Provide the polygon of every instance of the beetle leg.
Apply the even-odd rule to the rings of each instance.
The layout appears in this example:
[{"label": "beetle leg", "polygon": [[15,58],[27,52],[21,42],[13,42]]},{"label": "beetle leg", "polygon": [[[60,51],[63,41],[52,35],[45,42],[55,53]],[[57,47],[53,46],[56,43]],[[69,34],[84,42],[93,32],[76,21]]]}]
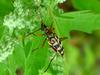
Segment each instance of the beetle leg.
[{"label": "beetle leg", "polygon": [[47,39],[46,37],[43,41],[43,42],[41,46],[34,49],[31,51],[33,52],[38,49],[43,48]]},{"label": "beetle leg", "polygon": [[47,39],[46,37],[43,42],[41,47],[44,47],[45,43]]},{"label": "beetle leg", "polygon": [[40,30],[42,29],[40,28],[38,29],[33,32],[28,33],[26,36],[27,37],[31,35],[33,35],[37,36],[35,33]]},{"label": "beetle leg", "polygon": [[43,73],[45,73],[49,68],[56,55],[57,54],[56,52],[50,61],[47,67]]},{"label": "beetle leg", "polygon": [[61,41],[65,41],[63,40],[68,39],[68,37],[63,37],[59,38],[60,40]]}]

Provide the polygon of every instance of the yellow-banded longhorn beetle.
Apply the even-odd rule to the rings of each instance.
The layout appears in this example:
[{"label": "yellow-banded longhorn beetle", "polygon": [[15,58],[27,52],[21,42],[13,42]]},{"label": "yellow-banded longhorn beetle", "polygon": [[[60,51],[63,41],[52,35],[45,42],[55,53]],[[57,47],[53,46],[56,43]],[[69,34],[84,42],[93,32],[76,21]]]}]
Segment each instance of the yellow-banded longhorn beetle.
[{"label": "yellow-banded longhorn beetle", "polygon": [[[43,31],[46,36],[46,39],[43,41],[42,48],[45,43],[47,39],[48,43],[52,49],[56,52],[58,52],[62,57],[64,54],[64,49],[61,42],[63,40],[68,38],[66,37],[62,38],[58,38],[58,37],[54,31],[53,32],[52,24],[50,27],[46,26],[42,21],[41,24],[41,28],[40,28],[37,30],[35,32],[38,31],[39,30]],[[56,54],[55,54],[51,60],[47,68],[44,72],[46,72],[48,69],[50,65]],[[28,34],[28,35],[32,34],[35,35],[37,34],[33,34],[35,33],[33,32]],[[33,50],[39,49],[37,48]]]},{"label": "yellow-banded longhorn beetle", "polygon": [[58,37],[52,30],[53,29],[48,27],[42,22],[41,26],[41,30],[45,32],[43,33],[45,33],[47,37],[48,43],[53,50],[57,52],[59,52],[63,57],[64,51],[64,49],[61,43],[61,41]]}]

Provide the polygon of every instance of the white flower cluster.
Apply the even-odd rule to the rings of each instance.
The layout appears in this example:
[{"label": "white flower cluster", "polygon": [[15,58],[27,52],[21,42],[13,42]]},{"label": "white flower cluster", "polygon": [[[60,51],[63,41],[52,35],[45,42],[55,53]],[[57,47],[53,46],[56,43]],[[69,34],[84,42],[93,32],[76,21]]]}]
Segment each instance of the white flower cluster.
[{"label": "white flower cluster", "polygon": [[55,4],[62,3],[66,1],[67,0],[55,0]]},{"label": "white flower cluster", "polygon": [[52,67],[53,69],[58,71],[58,75],[62,75],[64,70],[63,65],[63,58],[62,57],[58,55],[57,58],[56,56],[52,63],[53,64]]},{"label": "white flower cluster", "polygon": [[34,3],[33,4],[37,5],[35,6],[40,6],[41,2],[41,0],[33,0]]},{"label": "white flower cluster", "polygon": [[[14,49],[15,41],[11,39],[7,40],[5,41],[7,42],[4,42],[0,43],[0,62],[1,62],[7,58],[8,56],[12,54]],[[11,42],[11,40],[12,40],[12,41]]]},{"label": "white flower cluster", "polygon": [[14,29],[15,28],[22,29],[26,27],[27,28],[32,29],[30,30],[34,29],[34,25],[32,25],[33,20],[31,19],[26,19],[28,18],[30,14],[29,15],[30,11],[29,9],[24,10],[26,9],[23,9],[23,6],[21,2],[19,1],[21,0],[16,0],[14,3],[14,5],[15,9],[13,13],[12,11],[9,15],[5,16],[3,25],[7,26],[10,30],[12,33]]},{"label": "white flower cluster", "polygon": [[0,62],[1,62],[7,58],[8,56],[12,54],[13,50],[14,47],[11,47],[11,43],[10,43],[5,47],[4,48],[2,47],[3,50],[7,50],[3,52],[0,50]]}]

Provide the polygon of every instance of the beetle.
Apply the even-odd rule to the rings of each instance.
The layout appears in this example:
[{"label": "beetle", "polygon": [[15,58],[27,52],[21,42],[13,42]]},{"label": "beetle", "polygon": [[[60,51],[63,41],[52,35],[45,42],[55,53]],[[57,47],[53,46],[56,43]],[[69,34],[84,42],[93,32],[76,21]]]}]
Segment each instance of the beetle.
[{"label": "beetle", "polygon": [[44,31],[45,35],[46,33],[48,43],[52,49],[56,52],[59,52],[61,55],[62,57],[64,54],[64,49],[62,45],[61,41],[58,37],[55,32],[53,32],[52,28],[47,27],[42,21],[41,26],[41,30]]},{"label": "beetle", "polygon": [[[42,20],[41,23],[41,28],[40,28],[33,32],[28,34],[27,36],[31,34],[32,34],[36,36],[37,35],[33,33],[36,32],[40,30],[44,32],[43,36],[44,34],[46,37],[42,44],[42,46],[32,50],[34,50],[34,51],[39,48],[43,47],[46,41],[47,40],[50,47],[57,53],[59,53],[63,58],[64,52],[64,47],[62,45],[61,41],[64,41],[62,40],[67,39],[67,37],[59,38],[56,33],[55,34],[53,27],[52,29],[52,25],[49,27],[44,24]],[[50,61],[48,66],[44,72],[46,72],[50,66],[51,62],[52,62],[56,55],[57,54],[55,54]]]}]

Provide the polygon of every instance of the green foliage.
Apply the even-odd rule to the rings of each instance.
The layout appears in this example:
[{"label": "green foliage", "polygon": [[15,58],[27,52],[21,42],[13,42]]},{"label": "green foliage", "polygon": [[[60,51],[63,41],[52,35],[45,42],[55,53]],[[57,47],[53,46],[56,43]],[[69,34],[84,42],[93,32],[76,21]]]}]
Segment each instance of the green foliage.
[{"label": "green foliage", "polygon": [[[56,17],[56,21],[57,25],[56,25],[60,31],[61,32],[63,33],[59,33],[65,36],[67,36],[65,35],[69,36],[69,32],[72,30],[77,30],[89,33],[93,32],[92,31],[100,29],[100,24],[99,26],[100,22],[100,14],[96,14],[91,12],[92,11],[83,11],[79,12],[75,12],[62,14],[61,17]],[[72,17],[69,19],[67,18],[66,20],[67,15],[68,17]],[[62,24],[62,28],[61,26]]]},{"label": "green foliage", "polygon": [[82,1],[78,0],[72,0],[73,5],[78,9],[83,10],[93,10],[91,11],[99,12],[100,14],[100,9],[99,4],[100,6],[100,1],[98,0],[80,0]]},{"label": "green foliage", "polygon": [[14,9],[13,6],[12,1],[10,0],[1,0],[0,3],[0,17],[2,17],[7,14],[9,14],[9,12],[10,12]]},{"label": "green foliage", "polygon": [[[98,30],[100,29],[100,22],[99,5],[98,1],[92,0],[87,1],[85,0],[79,1],[81,0],[73,0],[72,2],[74,7],[82,11],[65,12],[57,7],[58,2],[59,3],[64,3],[62,2],[66,0],[15,0],[12,4],[12,1],[7,2],[6,0],[3,3],[3,0],[2,1],[0,9],[2,9],[0,13],[0,17],[4,17],[5,18],[1,18],[0,33],[0,75],[20,75],[17,73],[21,73],[21,75],[94,75],[95,70],[91,69],[94,67],[95,61],[95,54],[93,54],[90,43],[87,44],[86,41],[83,45],[84,49],[84,53],[83,58],[80,53],[80,49],[74,46],[69,42],[71,37],[70,36],[70,32],[73,30],[77,30],[88,33],[92,33],[93,31]],[[51,58],[55,52],[49,47],[47,42],[45,43],[45,47],[41,48],[42,43],[46,36],[38,37],[40,36],[31,35],[27,36],[28,33],[33,32],[39,28],[40,28],[41,20],[49,27],[53,23],[54,31],[59,37],[68,37],[68,39],[63,41],[63,45],[65,50],[65,53],[63,58],[58,54],[53,61],[50,67],[47,72],[43,73],[44,71],[47,67],[49,63]],[[36,34],[43,34],[42,30],[37,32],[34,33]],[[3,8],[4,4],[8,8]],[[10,12],[13,8],[14,6],[14,11]],[[6,16],[4,15],[7,14]]]}]

